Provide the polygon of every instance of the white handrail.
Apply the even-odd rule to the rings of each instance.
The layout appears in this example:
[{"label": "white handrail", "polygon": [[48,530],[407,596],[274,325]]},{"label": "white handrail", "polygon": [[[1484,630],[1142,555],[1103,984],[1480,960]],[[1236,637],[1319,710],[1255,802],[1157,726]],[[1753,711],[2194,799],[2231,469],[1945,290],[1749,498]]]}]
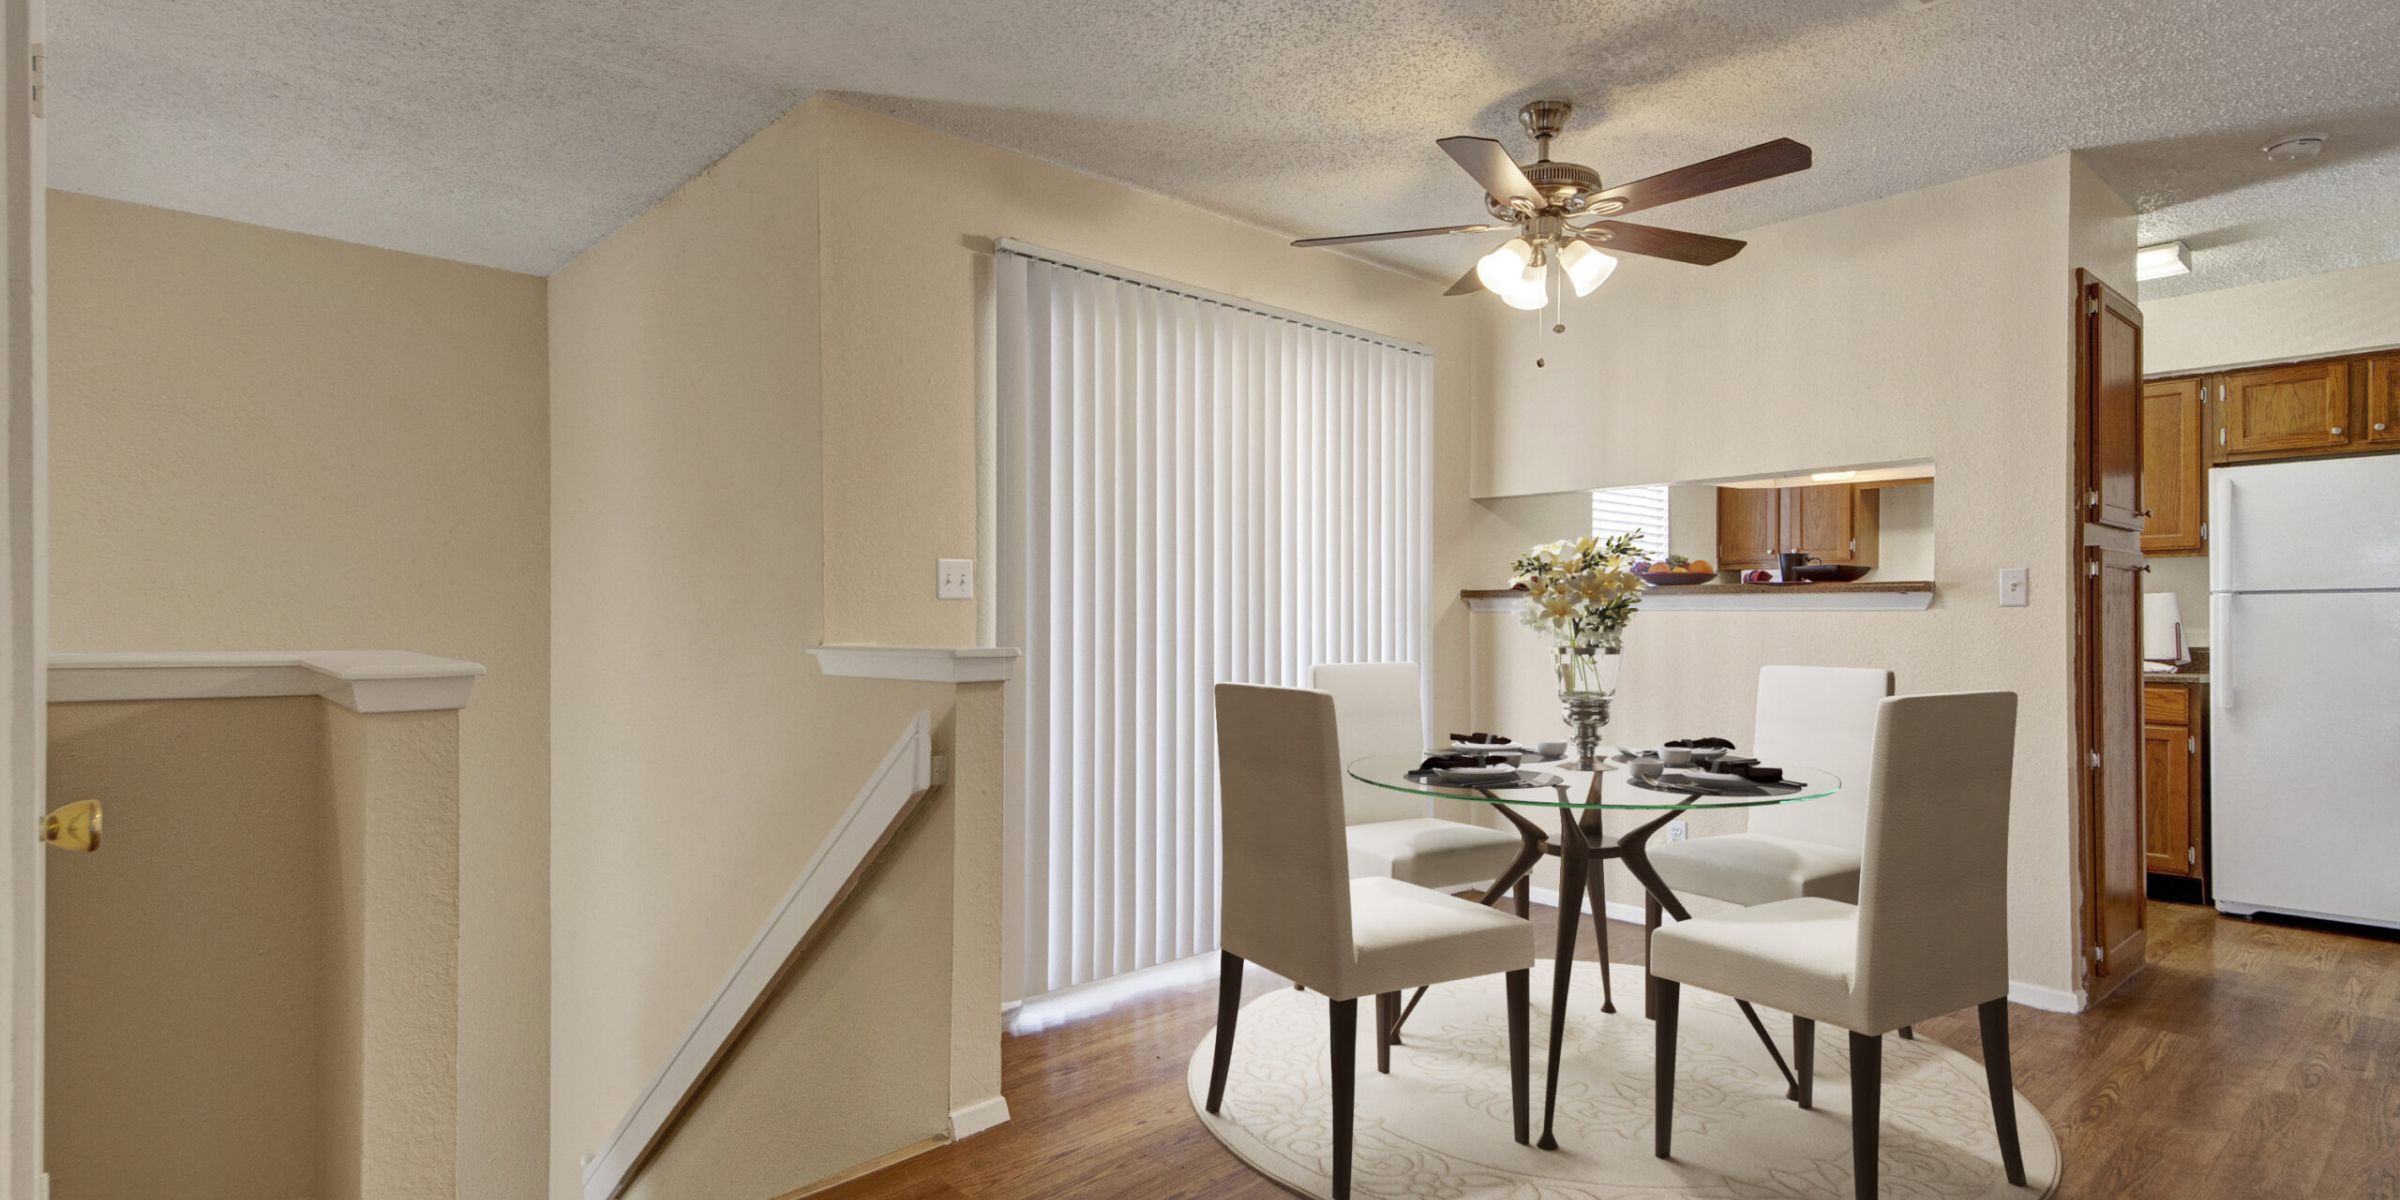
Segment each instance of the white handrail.
[{"label": "white handrail", "polygon": [[809,949],[829,919],[863,880],[933,787],[929,712],[916,715],[774,911],[669,1060],[583,1172],[583,1200],[616,1200],[659,1147],[667,1130],[714,1071],[730,1045],[758,1013],[765,998],[787,969]]}]

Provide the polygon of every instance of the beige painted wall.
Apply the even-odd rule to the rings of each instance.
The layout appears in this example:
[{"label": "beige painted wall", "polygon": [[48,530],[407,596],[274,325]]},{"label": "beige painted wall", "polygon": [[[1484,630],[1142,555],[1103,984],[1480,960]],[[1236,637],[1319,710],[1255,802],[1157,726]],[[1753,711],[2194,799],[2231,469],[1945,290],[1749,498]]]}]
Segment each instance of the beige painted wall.
[{"label": "beige painted wall", "polygon": [[2400,346],[2400,261],[2144,302],[2144,373],[2161,374],[2302,358]]},{"label": "beige painted wall", "polygon": [[[825,620],[828,640],[962,644],[976,636],[973,605],[933,599],[934,559],[977,554],[979,364],[989,353],[990,245],[1003,236],[1424,344],[1435,352],[1435,445],[1467,446],[1475,345],[1471,300],[1444,299],[1424,281],[1330,252],[1294,250],[1288,238],[1157,195],[821,99],[808,107],[822,116],[827,187],[823,188],[826,503]],[[923,178],[938,163],[945,202],[920,214],[915,235],[897,239],[856,236],[885,221],[875,190]],[[1463,455],[1434,455],[1436,544],[1469,522]],[[1435,691],[1446,695],[1464,675],[1463,626],[1446,616],[1436,624]],[[1433,582],[1436,601],[1466,585],[1454,575]]]},{"label": "beige painted wall", "polygon": [[[913,712],[930,709],[947,729],[952,687],[821,678],[807,650],[821,640],[821,524],[814,121],[805,111],[777,123],[551,278],[554,737],[552,1197],[577,1195],[581,1156],[595,1152],[657,1071]],[[944,1130],[951,1099],[953,805],[945,794],[928,806],[849,918],[784,992],[635,1189],[640,1195],[774,1195]]]},{"label": "beige painted wall", "polygon": [[[1940,477],[1936,606],[1924,613],[1650,613],[1632,626],[1614,734],[1631,742],[1714,731],[1745,738],[1752,724],[1757,668],[1773,662],[1892,666],[1904,691],[2008,688],[2021,696],[2011,850],[2012,976],[2044,988],[2073,988],[2070,751],[2069,273],[2078,244],[2113,277],[2130,277],[2131,208],[2088,190],[2065,155],[2007,170],[1750,231],[1744,254],[1709,270],[1628,259],[1597,298],[1568,308],[1569,334],[1536,338],[1529,323],[1486,305],[1490,366],[1482,378],[1476,491],[1496,497],[1657,479],[1767,475],[1825,462],[1935,461]],[[1509,616],[1478,617],[1476,697],[1486,725],[1558,721],[1540,651]],[[1450,543],[1452,555],[1495,581],[1522,537],[1502,503],[1480,505],[1489,528]],[[1994,576],[2005,565],[2031,569],[2032,605],[2021,610],[1994,607]],[[1627,876],[1612,876],[1612,897],[1638,899]],[[1698,833],[1739,820],[1718,816],[1694,823]],[[1537,455],[1528,444],[1572,448]]]},{"label": "beige painted wall", "polygon": [[317,698],[305,697],[173,703],[60,704],[49,709],[49,782],[54,803],[99,796],[106,806],[107,832],[101,853],[55,856],[48,865],[46,1163],[56,1200],[120,1200],[164,1195],[206,1200],[307,1200],[327,1194],[317,1186],[320,1142],[331,1133],[317,1079],[325,1020],[319,960],[329,932],[330,824],[322,772]]},{"label": "beige painted wall", "polygon": [[417,1200],[467,1192],[457,1183],[464,1114],[459,1102],[464,1008],[460,995],[460,714],[454,711],[365,714],[320,701],[330,845],[330,934],[323,947],[325,1035],[320,1093],[330,1111],[358,1114],[337,1127],[320,1156],[319,1193],[331,1200]]},{"label": "beige painted wall", "polygon": [[462,1196],[509,1200],[541,1191],[547,1126],[548,564],[545,296],[541,279],[88,197],[54,192],[49,209],[53,644],[59,650],[323,648],[403,648],[476,661],[490,668],[462,725],[459,1182]]},{"label": "beige painted wall", "polygon": [[254,1200],[415,1200],[456,1195],[458,1130],[458,714],[447,711],[364,715],[311,697],[57,704],[48,713],[54,798],[100,797],[107,807],[108,831],[99,853],[54,861],[49,878],[47,1165],[59,1200],[121,1200],[157,1196]]},{"label": "beige painted wall", "polygon": [[[991,1096],[998,1082],[1000,709],[999,690],[821,680],[803,652],[827,642],[974,644],[977,606],[932,598],[933,558],[978,555],[991,243],[1006,235],[1434,345],[1437,352],[1437,436],[1466,445],[1473,328],[1434,286],[1338,256],[1291,251],[1283,238],[1163,198],[819,99],[788,116],[552,278],[555,746],[553,1197],[572,1196],[579,1156],[597,1149],[910,711],[935,710],[955,778],[900,848],[875,922],[854,918],[779,1000],[637,1188],[643,1195],[738,1194],[798,1186],[942,1131],[947,1111]],[[887,219],[865,193],[916,187],[937,172],[947,197],[907,239],[861,237]],[[1455,713],[1465,712],[1464,624],[1453,623],[1433,666]],[[1437,530],[1467,520],[1464,461],[1437,458]],[[746,831],[737,844],[655,837],[695,825]],[[769,1127],[779,1153],[755,1153]]]}]

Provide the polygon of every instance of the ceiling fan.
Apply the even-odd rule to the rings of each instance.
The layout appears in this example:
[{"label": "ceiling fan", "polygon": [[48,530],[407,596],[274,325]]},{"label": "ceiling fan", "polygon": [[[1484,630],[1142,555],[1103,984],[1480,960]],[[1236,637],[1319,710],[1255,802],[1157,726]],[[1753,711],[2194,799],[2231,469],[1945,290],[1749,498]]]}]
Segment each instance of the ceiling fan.
[{"label": "ceiling fan", "polygon": [[1533,311],[1548,303],[1548,269],[1555,263],[1578,296],[1588,295],[1614,270],[1616,259],[1601,248],[1707,266],[1729,259],[1745,245],[1743,241],[1614,220],[1610,218],[1807,169],[1813,159],[1808,146],[1783,138],[1606,189],[1598,172],[1587,165],[1551,160],[1550,145],[1572,113],[1571,101],[1545,98],[1523,105],[1519,118],[1536,143],[1537,161],[1520,166],[1496,139],[1455,135],[1436,142],[1484,188],[1487,210],[1496,222],[1297,240],[1295,247],[1328,247],[1384,240],[1514,230],[1514,236],[1482,258],[1444,294],[1455,296],[1486,288],[1514,307]]}]

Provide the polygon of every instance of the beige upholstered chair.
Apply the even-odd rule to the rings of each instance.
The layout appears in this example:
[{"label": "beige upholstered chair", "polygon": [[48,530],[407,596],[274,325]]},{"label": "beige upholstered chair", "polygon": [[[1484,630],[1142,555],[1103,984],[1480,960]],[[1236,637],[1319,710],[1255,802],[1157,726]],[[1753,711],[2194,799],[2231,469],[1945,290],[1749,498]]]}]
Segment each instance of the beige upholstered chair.
[{"label": "beige upholstered chair", "polygon": [[1801,1105],[1809,1106],[1815,1021],[1825,1021],[1850,1031],[1856,1195],[1863,1200],[1876,1196],[1882,1033],[1966,1007],[1979,1007],[1984,1056],[2005,1173],[2012,1184],[2024,1185],[2008,1054],[2007,871],[2009,807],[2016,706],[2013,692],[1909,695],[1882,700],[1878,710],[1865,829],[1865,852],[1856,905],[1818,896],[1787,899],[1669,925],[1652,935],[1651,958],[1658,985],[1656,1154],[1669,1156],[1679,986],[1686,984],[1790,1011],[1796,1018]]},{"label": "beige upholstered chair", "polygon": [[[1424,799],[1352,779],[1345,773],[1341,782],[1351,876],[1382,876],[1437,889],[1488,885],[1508,870],[1524,846],[1517,832],[1429,817]],[[1418,753],[1426,749],[1419,671],[1414,663],[1319,664],[1312,671],[1312,685],[1334,697],[1340,742],[1346,754]],[[1528,887],[1520,880],[1515,893],[1520,917],[1527,913]]]},{"label": "beige upholstered chair", "polygon": [[[1840,793],[1822,800],[1750,809],[1747,832],[1649,846],[1650,861],[1664,882],[1680,896],[1697,895],[1744,906],[1809,896],[1856,902],[1878,705],[1895,690],[1892,671],[1867,668],[1768,666],[1760,670],[1753,739],[1745,751],[1770,764],[1799,764],[1833,771],[1842,781]],[[1654,931],[1662,921],[1659,903],[1653,898],[1646,901],[1647,926]]]},{"label": "beige upholstered chair", "polygon": [[1216,688],[1222,846],[1220,1003],[1207,1109],[1213,1115],[1220,1107],[1233,1049],[1244,963],[1253,961],[1327,997],[1331,1006],[1334,1196],[1349,1195],[1358,997],[1377,997],[1378,1068],[1389,1071],[1388,1029],[1402,989],[1482,975],[1505,974],[1515,1138],[1529,1140],[1528,991],[1535,939],[1529,922],[1471,902],[1389,878],[1350,878],[1342,826],[1342,769],[1333,696],[1317,691],[1221,683]]}]

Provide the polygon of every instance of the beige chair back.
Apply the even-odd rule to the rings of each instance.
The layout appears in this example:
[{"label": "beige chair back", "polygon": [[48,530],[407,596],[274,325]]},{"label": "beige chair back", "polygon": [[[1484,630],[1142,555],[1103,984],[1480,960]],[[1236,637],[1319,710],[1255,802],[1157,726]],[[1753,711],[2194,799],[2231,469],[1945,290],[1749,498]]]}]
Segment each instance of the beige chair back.
[{"label": "beige chair back", "polygon": [[2008,691],[1900,696],[1882,701],[1878,718],[1860,894],[1856,989],[1872,1029],[1896,1027],[2005,996],[2008,991],[2008,838],[2017,697]]},{"label": "beige chair back", "polygon": [[1843,781],[1840,792],[1823,800],[1753,809],[1747,827],[1750,832],[1853,848],[1863,846],[1871,790],[1879,704],[1894,693],[1894,674],[1884,669],[1804,666],[1767,666],[1760,669],[1754,736],[1747,752],[1769,765],[1796,764],[1832,771]]},{"label": "beige chair back", "polygon": [[[1352,757],[1383,753],[1417,754],[1427,748],[1419,667],[1413,663],[1345,663],[1316,665],[1312,673],[1312,686],[1334,697],[1340,744]],[[1345,772],[1343,782],[1345,824],[1353,825],[1427,816],[1425,799],[1349,778]]]},{"label": "beige chair back", "polygon": [[1342,777],[1334,697],[1320,691],[1224,683],[1215,686],[1219,767],[1222,873],[1220,912],[1223,949],[1320,992],[1332,990],[1354,957],[1345,828],[1341,817]]}]

